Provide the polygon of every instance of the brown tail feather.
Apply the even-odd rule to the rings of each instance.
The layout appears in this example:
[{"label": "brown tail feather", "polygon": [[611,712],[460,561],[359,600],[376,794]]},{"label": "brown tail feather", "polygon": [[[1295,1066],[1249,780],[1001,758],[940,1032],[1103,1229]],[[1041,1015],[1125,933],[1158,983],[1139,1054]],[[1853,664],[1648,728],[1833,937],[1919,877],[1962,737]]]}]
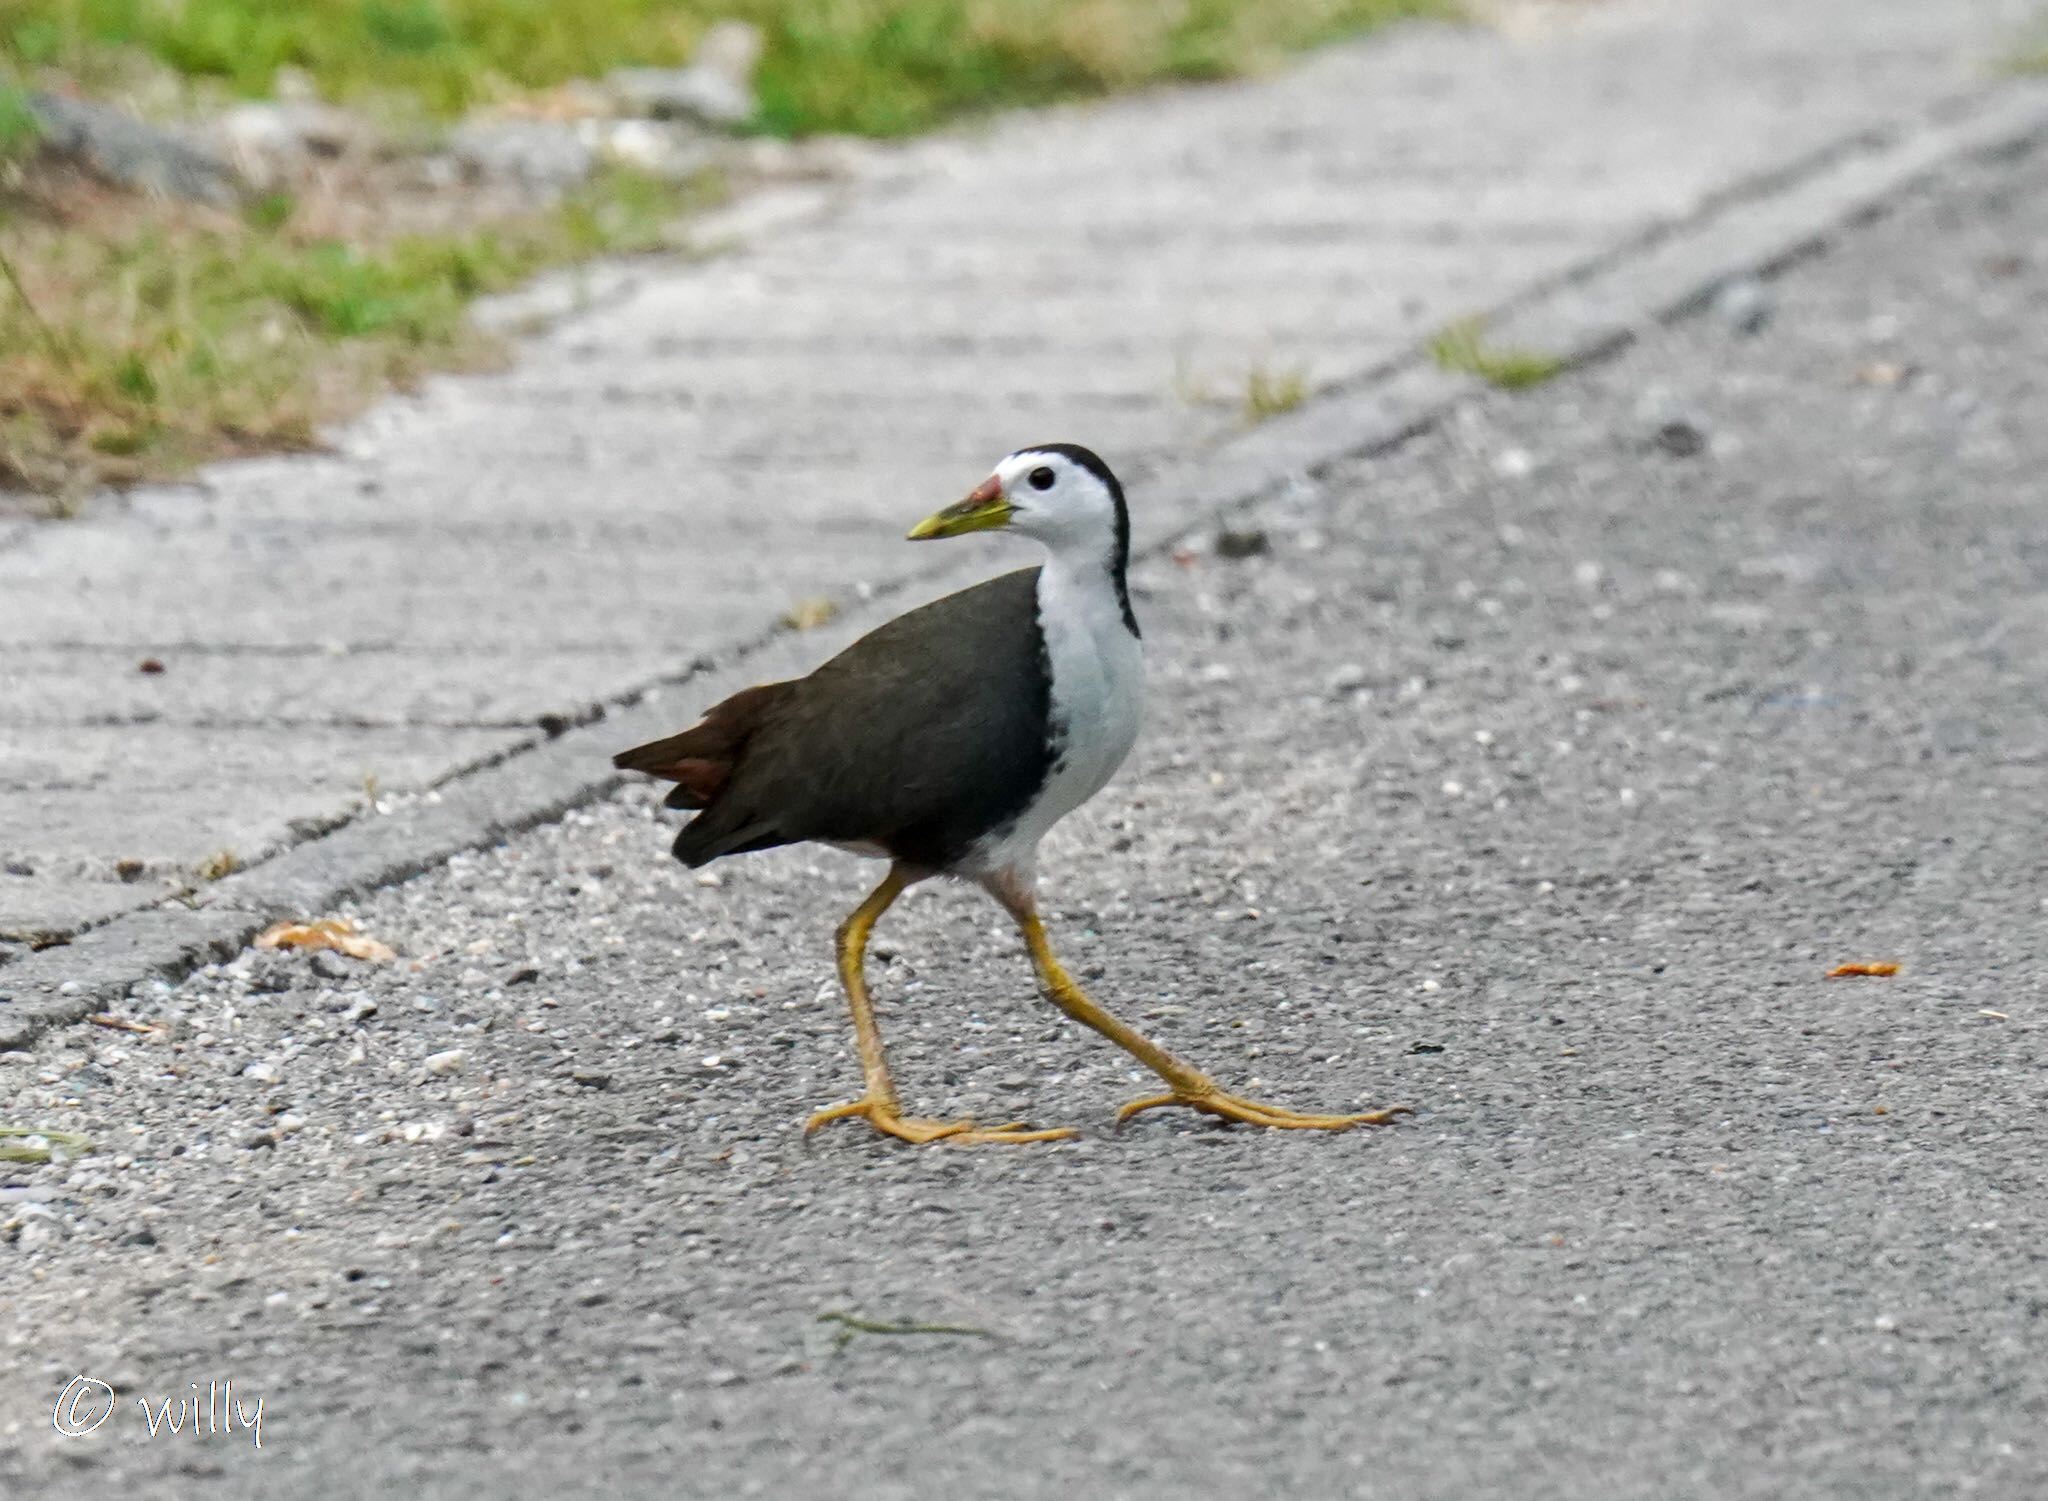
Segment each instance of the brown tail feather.
[{"label": "brown tail feather", "polygon": [[668,800],[670,807],[705,808],[719,794],[756,729],[796,685],[786,681],[752,686],[712,707],[697,725],[674,735],[618,753],[613,764],[620,769],[644,772],[679,784]]}]

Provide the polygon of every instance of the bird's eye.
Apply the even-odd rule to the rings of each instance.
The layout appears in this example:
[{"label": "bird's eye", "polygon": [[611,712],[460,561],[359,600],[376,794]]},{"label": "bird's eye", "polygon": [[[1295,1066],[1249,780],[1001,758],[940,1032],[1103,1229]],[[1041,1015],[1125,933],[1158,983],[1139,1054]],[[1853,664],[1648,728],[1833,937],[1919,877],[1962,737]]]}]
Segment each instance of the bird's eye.
[{"label": "bird's eye", "polygon": [[1042,491],[1050,490],[1054,486],[1056,479],[1054,472],[1050,467],[1041,466],[1031,471],[1027,477],[1029,483],[1035,490]]}]

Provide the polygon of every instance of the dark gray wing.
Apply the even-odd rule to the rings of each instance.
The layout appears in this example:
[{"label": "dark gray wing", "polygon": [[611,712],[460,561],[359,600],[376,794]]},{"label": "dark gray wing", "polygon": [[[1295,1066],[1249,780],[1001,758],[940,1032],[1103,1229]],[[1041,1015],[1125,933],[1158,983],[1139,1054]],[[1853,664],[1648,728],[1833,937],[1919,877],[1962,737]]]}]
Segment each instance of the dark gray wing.
[{"label": "dark gray wing", "polygon": [[756,731],[714,806],[684,831],[677,853],[694,865],[726,853],[804,840],[875,843],[911,863],[937,868],[951,864],[976,838],[1014,819],[1043,784],[1049,763],[1050,682],[1036,607],[1036,568],[1007,574],[904,614],[877,629],[803,679]]}]

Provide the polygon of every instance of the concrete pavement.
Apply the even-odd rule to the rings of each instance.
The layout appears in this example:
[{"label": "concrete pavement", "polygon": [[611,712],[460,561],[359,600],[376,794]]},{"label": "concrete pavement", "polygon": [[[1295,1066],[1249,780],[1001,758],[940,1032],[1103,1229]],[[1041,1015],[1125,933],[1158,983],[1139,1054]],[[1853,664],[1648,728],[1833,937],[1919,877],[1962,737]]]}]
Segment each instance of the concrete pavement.
[{"label": "concrete pavement", "polygon": [[25,946],[170,901],[148,926],[205,937],[178,906],[211,861],[247,864],[538,743],[552,726],[762,638],[789,604],[900,580],[897,519],[955,491],[1016,442],[1081,431],[1139,475],[1233,435],[1254,371],[1324,387],[1378,368],[1454,317],[1501,304],[1979,85],[2030,6],[2019,0],[1624,1],[1526,36],[1419,26],[1330,52],[1274,79],[1038,114],[908,149],[835,214],[775,230],[729,258],[634,268],[601,305],[554,328],[504,376],[441,382],[342,433],[334,458],[228,465],[192,485],[100,500],[77,522],[0,529],[0,977]]},{"label": "concrete pavement", "polygon": [[[1126,1061],[1046,1010],[997,914],[970,892],[921,891],[886,921],[876,979],[898,1071],[914,1106],[1083,1125],[1083,1142],[1020,1150],[902,1149],[846,1127],[800,1146],[796,1124],[858,1077],[829,972],[827,934],[867,872],[832,852],[790,851],[723,864],[714,887],[663,861],[671,820],[640,787],[364,901],[356,915],[405,959],[377,969],[250,955],[123,1003],[167,1040],[73,1028],[0,1060],[12,1113],[90,1130],[106,1150],[75,1165],[8,1171],[0,1202],[0,1489],[11,1495],[1113,1496],[1248,1493],[1398,1498],[2034,1497],[2048,1490],[2047,1231],[2040,1171],[2048,628],[2041,476],[2048,471],[2048,156],[1964,165],[1775,286],[1775,315],[1753,336],[1712,312],[1533,392],[1489,397],[1417,440],[1257,506],[1271,549],[1249,560],[1148,558],[1135,579],[1157,679],[1154,721],[1127,774],[1048,843],[1053,932],[1099,995],[1227,1080],[1311,1108],[1407,1100],[1421,1113],[1394,1129],[1333,1139],[1251,1133],[1160,1115],[1111,1135],[1107,1111],[1141,1085]],[[267,1404],[264,1435],[151,1436],[135,1406],[223,1380]],[[116,1416],[83,1438],[53,1433],[52,1406],[80,1374],[119,1389]],[[984,1334],[862,1334],[830,1315],[963,1326]],[[1826,980],[1838,962],[1899,961],[1893,980]]]}]

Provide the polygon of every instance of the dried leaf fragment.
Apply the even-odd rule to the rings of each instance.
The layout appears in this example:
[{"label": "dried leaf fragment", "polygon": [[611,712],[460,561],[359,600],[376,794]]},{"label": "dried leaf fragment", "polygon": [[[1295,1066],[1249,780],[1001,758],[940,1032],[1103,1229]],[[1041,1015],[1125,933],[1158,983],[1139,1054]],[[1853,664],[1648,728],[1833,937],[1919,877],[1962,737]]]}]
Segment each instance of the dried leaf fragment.
[{"label": "dried leaf fragment", "polygon": [[837,603],[828,597],[813,597],[801,600],[791,607],[783,617],[783,623],[792,630],[805,631],[819,628],[834,619],[839,612]]},{"label": "dried leaf fragment", "polygon": [[1874,963],[1845,963],[1830,971],[1826,977],[1830,979],[1852,977],[1892,977],[1900,971],[1900,964],[1893,962],[1878,962]]},{"label": "dried leaf fragment", "polygon": [[390,947],[361,932],[351,920],[344,918],[324,918],[309,923],[279,922],[264,931],[254,941],[256,948],[270,950],[285,948],[312,950],[331,949],[353,958],[379,963],[393,961],[397,956]]},{"label": "dried leaf fragment", "polygon": [[209,856],[195,868],[200,879],[209,882],[219,881],[241,869],[240,859],[232,849],[223,849]]},{"label": "dried leaf fragment", "polygon": [[155,1037],[163,1032],[163,1027],[108,1013],[97,1013],[86,1017],[89,1023],[102,1028]]}]

